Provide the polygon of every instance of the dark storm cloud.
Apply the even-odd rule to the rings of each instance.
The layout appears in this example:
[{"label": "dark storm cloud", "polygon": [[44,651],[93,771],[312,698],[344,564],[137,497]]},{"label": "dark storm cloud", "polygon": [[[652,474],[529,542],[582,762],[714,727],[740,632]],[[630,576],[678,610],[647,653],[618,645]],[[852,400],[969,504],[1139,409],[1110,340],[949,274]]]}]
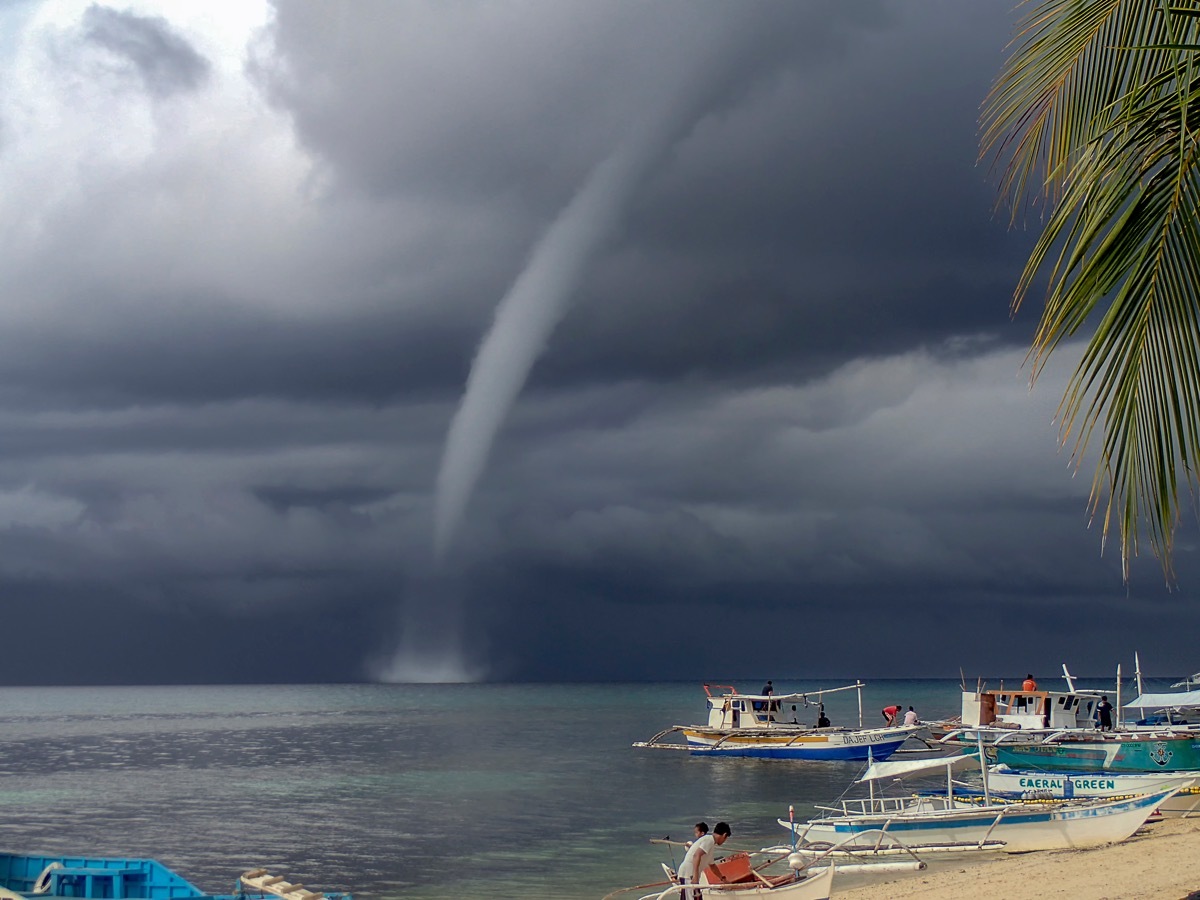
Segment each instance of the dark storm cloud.
[{"label": "dark storm cloud", "polygon": [[[0,657],[0,679],[19,681],[325,680],[386,675],[397,648],[461,646],[473,671],[514,678],[710,677],[714,659],[728,675],[896,675],[1036,667],[1104,671],[1139,648],[1159,670],[1194,668],[1188,588],[1200,577],[1192,528],[1180,535],[1180,592],[1166,594],[1154,560],[1137,560],[1130,589],[1085,514],[1091,463],[1075,478],[1052,428],[1067,358],[1030,394],[1021,362],[1035,310],[1010,321],[1007,304],[1032,234],[1009,230],[977,155],[977,114],[1012,30],[1007,0],[775,4],[520,3],[278,3],[269,17],[247,4],[245,22],[164,4],[158,15],[103,6],[31,20],[4,64],[0,274],[0,589],[17,632],[56,636]],[[448,424],[493,313],[547,228],[647,111],[662,107],[671,75],[699,68],[693,118],[648,169],[605,244],[598,248],[497,442],[445,571],[431,572],[431,493]],[[1116,623],[1141,613],[1152,643]]]},{"label": "dark storm cloud", "polygon": [[203,84],[209,73],[210,65],[184,38],[175,33],[164,18],[140,16],[130,12],[93,5],[85,11],[82,21],[86,40],[126,60],[140,75],[148,91],[158,96],[165,96],[194,89]]}]

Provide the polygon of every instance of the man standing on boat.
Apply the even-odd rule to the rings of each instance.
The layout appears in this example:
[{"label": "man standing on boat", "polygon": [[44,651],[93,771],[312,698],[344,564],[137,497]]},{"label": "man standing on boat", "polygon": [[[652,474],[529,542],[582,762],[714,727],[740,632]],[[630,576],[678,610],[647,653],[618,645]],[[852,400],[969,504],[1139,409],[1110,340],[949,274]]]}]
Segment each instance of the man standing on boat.
[{"label": "man standing on boat", "polygon": [[1022,690],[1028,692],[1032,692],[1037,690],[1037,683],[1031,673],[1028,672],[1022,686]]},{"label": "man standing on boat", "polygon": [[1112,714],[1112,705],[1108,700],[1106,695],[1102,695],[1101,699],[1097,706],[1098,726],[1101,731],[1109,731],[1113,730]]},{"label": "man standing on boat", "polygon": [[774,711],[778,709],[777,703],[770,699],[774,694],[772,681],[768,680],[761,690],[761,694],[767,698],[762,704],[762,708],[768,711]]},{"label": "man standing on boat", "polygon": [[[714,827],[712,833],[697,838],[690,846],[678,870],[678,877],[681,884],[699,884],[701,872],[714,861],[713,855],[716,847],[722,845],[731,835],[731,829],[726,822],[718,822]],[[700,900],[701,891],[684,890],[683,895],[684,900]]]},{"label": "man standing on boat", "polygon": [[883,708],[882,713],[885,719],[885,724],[890,727],[896,724],[897,718],[901,711],[902,707],[897,704]]}]

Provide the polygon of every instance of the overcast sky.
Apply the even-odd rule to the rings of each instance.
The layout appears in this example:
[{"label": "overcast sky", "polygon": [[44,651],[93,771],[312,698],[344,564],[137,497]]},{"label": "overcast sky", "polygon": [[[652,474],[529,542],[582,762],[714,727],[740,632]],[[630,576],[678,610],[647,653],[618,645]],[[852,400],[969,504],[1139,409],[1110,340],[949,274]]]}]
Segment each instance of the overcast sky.
[{"label": "overcast sky", "polygon": [[[1155,675],[1195,671],[1200,577],[1191,518],[1180,533],[1177,588],[1168,592],[1156,560],[1137,560],[1129,586],[1086,515],[1091,462],[1075,477],[1053,422],[1071,350],[1030,391],[1024,357],[1038,307],[1010,316],[1009,299],[1038,223],[1011,229],[986,164],[978,164],[978,113],[1013,30],[1012,0],[808,0],[754,3],[543,0],[161,3],[8,2],[0,7],[0,581],[6,635],[0,684],[454,679],[692,679],[1055,674],[1064,661],[1076,672],[1106,674],[1137,652]],[[453,422],[470,463],[443,459]],[[435,555],[435,507],[460,508],[445,519]],[[456,417],[480,346],[472,399]]]}]

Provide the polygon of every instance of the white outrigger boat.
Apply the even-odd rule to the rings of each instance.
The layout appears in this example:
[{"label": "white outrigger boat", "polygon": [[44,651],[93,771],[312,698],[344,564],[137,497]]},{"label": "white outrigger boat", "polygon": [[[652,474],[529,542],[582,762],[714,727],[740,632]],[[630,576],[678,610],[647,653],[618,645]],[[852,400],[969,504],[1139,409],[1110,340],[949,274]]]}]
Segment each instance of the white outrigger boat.
[{"label": "white outrigger boat", "polygon": [[1170,691],[1145,692],[1140,666],[1140,660],[1135,652],[1136,678],[1138,696],[1125,705],[1125,709],[1138,709],[1140,717],[1134,726],[1151,728],[1166,726],[1200,730],[1200,672],[1172,684]]},{"label": "white outrigger boat", "polygon": [[[823,807],[830,815],[795,824],[779,820],[782,826],[792,829],[804,846],[816,849],[836,847],[842,850],[875,851],[902,849],[922,853],[931,850],[1001,850],[1007,852],[1085,848],[1120,842],[1131,836],[1162,804],[1174,797],[1181,787],[1179,783],[1161,790],[1120,799],[1067,800],[1034,804],[1000,801],[990,796],[986,774],[984,778],[984,801],[981,805],[954,796],[953,770],[979,766],[979,757],[972,753],[940,760],[912,760],[873,763],[858,781],[870,784],[871,796],[860,800],[843,799],[838,807]],[[938,796],[876,797],[874,782],[941,768],[946,772],[946,795]]]},{"label": "white outrigger boat", "polygon": [[[686,750],[703,755],[804,760],[850,760],[885,759],[921,730],[922,726],[863,727],[862,682],[842,687],[783,694],[743,694],[730,685],[705,685],[709,720],[703,725],[675,725],[661,731],[647,741],[634,742],[634,748]],[[815,706],[823,712],[823,695],[847,690],[858,690],[859,728],[850,728],[818,724],[812,725],[798,722],[798,708]],[[672,736],[683,736],[683,744],[670,740]]]},{"label": "white outrigger boat", "polygon": [[987,744],[1002,738],[1009,741],[1038,740],[1050,733],[1089,731],[1095,728],[1096,708],[1104,692],[1076,689],[1073,678],[1064,664],[1063,670],[1068,689],[1064,691],[1002,687],[989,690],[980,681],[973,692],[963,687],[960,716],[929,725],[932,738],[947,744],[974,746],[980,737]]},{"label": "white outrigger boat", "polygon": [[[674,869],[662,865],[667,877],[665,881],[619,889],[605,896],[602,900],[612,900],[621,896],[652,889],[651,893],[641,895],[640,900],[680,900],[681,893],[689,898],[712,900],[716,898],[768,898],[772,900],[829,900],[835,868],[831,865],[817,867],[791,853],[788,848],[772,848],[757,853],[737,852],[705,867],[698,885],[680,885]],[[773,872],[786,862],[788,869],[781,873]]]},{"label": "white outrigger boat", "polygon": [[1163,773],[1148,772],[1144,773],[1101,771],[1052,772],[1014,769],[1002,764],[989,768],[987,776],[991,795],[1005,799],[1047,800],[1106,797],[1110,798],[1129,797],[1177,787],[1178,793],[1159,805],[1158,812],[1165,817],[1200,817],[1200,770]]}]

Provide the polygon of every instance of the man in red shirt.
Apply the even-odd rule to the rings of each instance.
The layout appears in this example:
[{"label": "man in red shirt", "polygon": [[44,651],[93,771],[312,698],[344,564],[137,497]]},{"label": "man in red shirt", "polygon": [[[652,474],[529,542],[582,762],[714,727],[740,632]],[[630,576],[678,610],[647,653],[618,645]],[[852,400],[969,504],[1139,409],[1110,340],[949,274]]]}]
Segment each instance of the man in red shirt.
[{"label": "man in red shirt", "polygon": [[886,726],[892,726],[896,724],[896,720],[901,710],[901,705],[892,705],[887,707],[883,708],[882,713],[886,721]]}]

